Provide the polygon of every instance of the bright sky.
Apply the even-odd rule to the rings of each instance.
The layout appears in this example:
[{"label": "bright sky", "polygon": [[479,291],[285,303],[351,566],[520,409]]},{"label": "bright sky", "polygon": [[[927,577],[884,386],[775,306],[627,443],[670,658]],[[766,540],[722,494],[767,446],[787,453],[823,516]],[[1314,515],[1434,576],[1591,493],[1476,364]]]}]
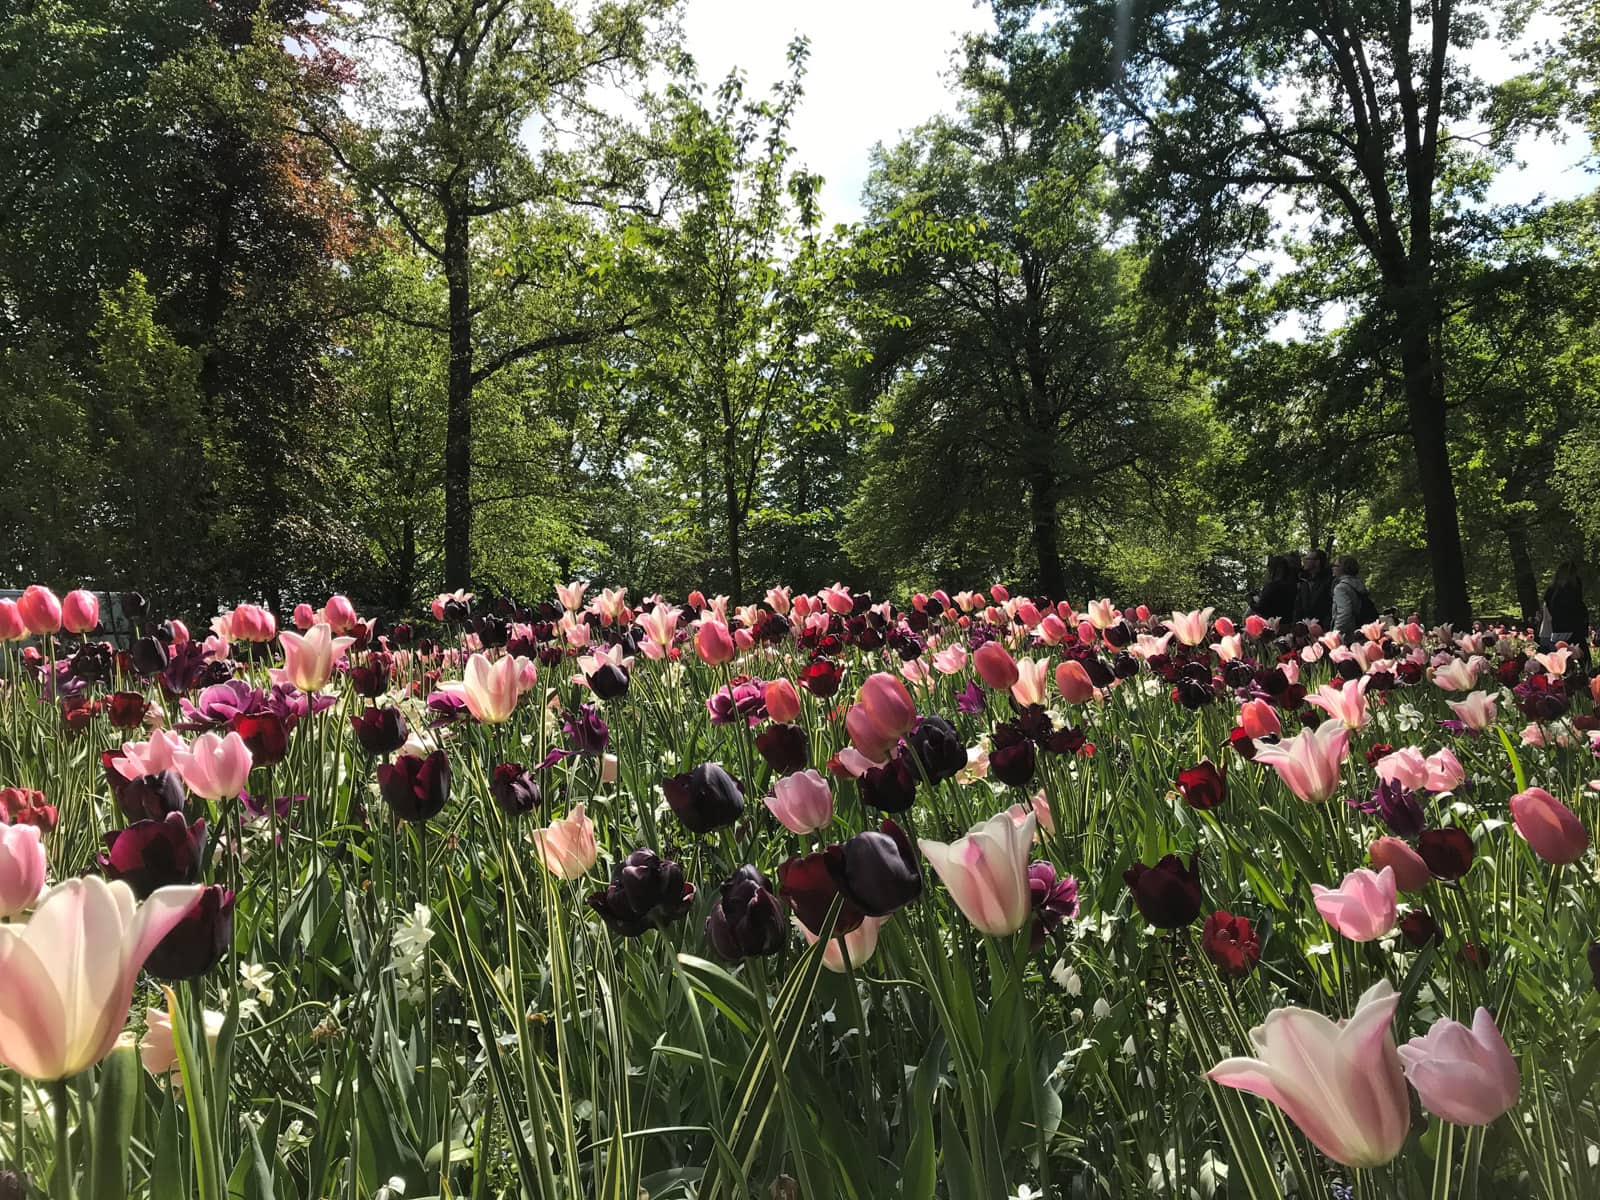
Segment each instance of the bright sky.
[{"label": "bright sky", "polygon": [[[745,71],[749,93],[763,93],[785,75],[785,50],[796,33],[811,38],[811,54],[803,96],[792,137],[802,164],[826,177],[822,206],[827,222],[855,220],[861,214],[860,195],[874,144],[889,143],[936,113],[954,109],[947,81],[952,55],[964,33],[992,27],[986,3],[976,8],[971,0],[808,0],[800,5],[778,0],[688,0],[684,23],[685,41],[707,83],[719,82],[735,65]],[[1600,180],[1578,167],[1587,145],[1579,138],[1560,144],[1545,139],[1518,147],[1526,167],[1497,179],[1490,199],[1500,202],[1578,195],[1600,184]],[[1491,79],[1510,73],[1517,66],[1500,51],[1483,46],[1479,68]],[[1554,33],[1547,22],[1535,27],[1535,36]]]}]

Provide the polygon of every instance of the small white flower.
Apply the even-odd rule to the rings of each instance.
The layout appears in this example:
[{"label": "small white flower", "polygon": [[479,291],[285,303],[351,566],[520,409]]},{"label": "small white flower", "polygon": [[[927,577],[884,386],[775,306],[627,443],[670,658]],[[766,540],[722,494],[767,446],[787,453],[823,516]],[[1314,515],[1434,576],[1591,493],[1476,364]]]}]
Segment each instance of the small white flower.
[{"label": "small white flower", "polygon": [[1425,718],[1420,709],[1409,703],[1405,703],[1400,706],[1397,715],[1398,728],[1411,733],[1422,728]]},{"label": "small white flower", "polygon": [[1096,1000],[1092,1009],[1095,1019],[1099,1020],[1103,1020],[1109,1017],[1112,1011],[1111,1006],[1105,998],[1101,997]]},{"label": "small white flower", "polygon": [[1083,1022],[1085,1015],[1082,1008],[1074,1008],[1071,1013],[1071,1019],[1073,1024],[1080,1024]]},{"label": "small white flower", "polygon": [[240,963],[240,973],[243,983],[255,993],[254,999],[261,1007],[270,1007],[275,999],[275,993],[271,985],[274,979],[274,972],[259,963]]}]

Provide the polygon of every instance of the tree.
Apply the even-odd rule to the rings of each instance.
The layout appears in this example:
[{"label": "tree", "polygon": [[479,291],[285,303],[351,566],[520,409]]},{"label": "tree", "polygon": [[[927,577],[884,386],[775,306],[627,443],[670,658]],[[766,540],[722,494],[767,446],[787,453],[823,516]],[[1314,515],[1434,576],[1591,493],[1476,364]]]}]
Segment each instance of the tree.
[{"label": "tree", "polygon": [[1342,228],[1374,268],[1373,306],[1399,354],[1408,434],[1424,511],[1435,604],[1442,618],[1465,622],[1470,609],[1448,429],[1442,263],[1450,257],[1454,231],[1446,177],[1453,157],[1501,161],[1509,156],[1522,117],[1514,107],[1490,110],[1491,91],[1466,64],[1465,51],[1488,35],[1495,7],[1466,0],[1295,0],[1216,6],[1203,0],[1095,0],[1067,5],[1001,0],[995,5],[1003,30],[1023,29],[1047,10],[1060,18],[1029,36],[1057,49],[1078,87],[1097,93],[1143,186],[1139,203],[1174,272],[1185,271],[1195,288],[1209,287],[1220,255],[1263,244],[1272,226],[1266,207],[1272,195],[1287,195],[1304,206],[1309,219]]},{"label": "tree", "polygon": [[[575,215],[586,211],[606,216],[641,206],[646,155],[589,95],[598,84],[627,84],[643,71],[668,0],[606,0],[582,10],[555,0],[377,0],[352,12],[345,33],[365,55],[369,73],[356,98],[367,123],[357,127],[334,105],[310,114],[307,128],[330,147],[348,172],[445,277],[445,310],[388,314],[443,336],[448,347],[444,485],[444,584],[451,589],[468,585],[472,572],[474,393],[498,373],[549,351],[590,343],[627,329],[639,314],[604,288],[582,288],[569,308],[523,310],[553,285],[567,291],[587,277],[586,238],[572,239]],[[494,322],[506,338],[483,346],[481,332]],[[474,242],[493,241],[497,254],[476,254]]]}]

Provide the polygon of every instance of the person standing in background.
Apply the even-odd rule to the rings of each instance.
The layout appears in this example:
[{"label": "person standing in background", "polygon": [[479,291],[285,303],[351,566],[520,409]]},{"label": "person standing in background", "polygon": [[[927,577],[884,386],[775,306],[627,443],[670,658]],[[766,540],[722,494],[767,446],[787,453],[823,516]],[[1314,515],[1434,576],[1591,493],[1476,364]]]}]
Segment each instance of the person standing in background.
[{"label": "person standing in background", "polygon": [[1294,555],[1278,554],[1269,557],[1267,565],[1267,577],[1252,607],[1252,611],[1267,619],[1278,619],[1283,630],[1294,620],[1298,591],[1297,566]]},{"label": "person standing in background", "polygon": [[1332,628],[1332,598],[1333,580],[1326,551],[1314,548],[1303,556],[1302,569],[1294,615],[1297,621],[1316,621],[1324,631]]},{"label": "person standing in background", "polygon": [[1346,642],[1352,641],[1362,625],[1378,618],[1378,612],[1367,591],[1357,560],[1352,555],[1342,555],[1334,568],[1334,581],[1331,594],[1332,606],[1332,628],[1338,631]]},{"label": "person standing in background", "polygon": [[1548,652],[1558,642],[1566,641],[1580,658],[1586,659],[1590,617],[1583,594],[1582,582],[1575,563],[1569,560],[1559,565],[1549,587],[1544,593],[1540,629],[1542,648]]}]

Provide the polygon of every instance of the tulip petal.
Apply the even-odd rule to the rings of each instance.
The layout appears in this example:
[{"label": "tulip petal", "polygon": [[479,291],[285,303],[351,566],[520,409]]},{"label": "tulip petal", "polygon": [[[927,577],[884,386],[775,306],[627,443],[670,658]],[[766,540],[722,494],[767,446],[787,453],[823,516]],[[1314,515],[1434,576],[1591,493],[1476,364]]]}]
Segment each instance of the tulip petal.
[{"label": "tulip petal", "polygon": [[64,1053],[65,1034],[63,1004],[50,975],[24,938],[22,926],[0,926],[0,978],[5,979],[5,994],[0,1006],[0,1062],[25,1076],[38,1080],[57,1078]]}]

